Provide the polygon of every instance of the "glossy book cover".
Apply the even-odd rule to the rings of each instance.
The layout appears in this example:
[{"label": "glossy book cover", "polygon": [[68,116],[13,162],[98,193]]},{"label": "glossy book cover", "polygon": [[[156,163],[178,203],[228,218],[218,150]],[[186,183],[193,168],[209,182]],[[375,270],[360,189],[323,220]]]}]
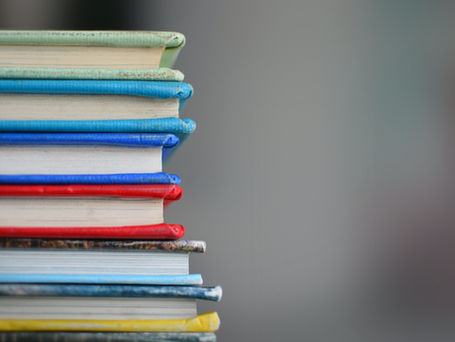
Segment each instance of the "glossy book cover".
[{"label": "glossy book cover", "polygon": [[211,287],[207,286],[180,286],[126,285],[109,285],[77,284],[67,284],[63,285],[53,284],[19,284],[0,284],[0,296],[41,296],[64,297],[156,297],[179,298],[187,298],[214,301],[220,301],[222,296],[222,290],[220,286]]},{"label": "glossy book cover", "polygon": [[206,249],[206,241],[188,240],[162,241],[150,240],[113,240],[105,239],[101,240],[91,239],[51,239],[29,238],[0,238],[0,248],[38,249],[68,250],[126,250],[149,251],[185,252],[201,253],[205,253]]},{"label": "glossy book cover", "polygon": [[28,319],[0,319],[0,331],[95,331],[118,332],[213,332],[219,329],[220,321],[216,312],[210,312],[188,319],[174,319],[152,320],[64,320]]}]

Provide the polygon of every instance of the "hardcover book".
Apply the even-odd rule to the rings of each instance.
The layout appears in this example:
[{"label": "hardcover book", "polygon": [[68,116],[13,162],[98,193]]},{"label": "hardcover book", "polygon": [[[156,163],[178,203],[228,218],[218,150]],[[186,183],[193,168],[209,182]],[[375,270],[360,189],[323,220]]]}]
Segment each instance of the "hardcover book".
[{"label": "hardcover book", "polygon": [[192,96],[193,90],[191,86],[185,83],[179,82],[127,81],[68,80],[14,80],[0,79],[0,120],[27,121],[53,121],[64,120],[82,122],[89,120],[139,120],[159,118],[178,117],[179,111],[188,99]]},{"label": "hardcover book", "polygon": [[49,79],[143,79],[166,80],[180,80],[184,77],[180,72],[169,69],[174,63],[185,41],[184,35],[174,32],[140,31],[15,31],[5,30],[0,32],[0,78],[21,78],[28,79],[32,78]]},{"label": "hardcover book", "polygon": [[[0,283],[31,283],[97,284],[199,285],[203,283],[200,274],[189,274],[189,256],[191,252],[204,253],[206,246],[204,241],[172,241],[94,240],[0,239]],[[130,288],[110,288],[111,293],[130,293],[133,297],[135,289]],[[104,295],[108,294],[109,288],[85,288],[85,291],[97,292]],[[66,287],[64,291],[76,291],[76,288]],[[145,294],[147,290],[138,288],[139,293]],[[148,289],[150,295],[152,290]]]},{"label": "hardcover book", "polygon": [[0,175],[60,175],[91,174],[146,173],[162,172],[162,164],[171,151],[178,146],[179,140],[175,135],[160,133],[33,133],[0,133]]},{"label": "hardcover book", "polygon": [[56,238],[60,237],[75,238],[146,238],[173,239],[181,237],[184,233],[183,226],[165,224],[163,214],[164,207],[173,201],[180,199],[182,195],[182,189],[176,185],[78,185],[0,185],[0,237],[49,237]]},{"label": "hardcover book", "polygon": [[169,117],[170,118],[136,119],[102,120],[6,120],[0,119],[0,131],[11,132],[82,132],[101,133],[105,132],[112,133],[170,133],[176,135],[179,139],[181,144],[193,133],[196,127],[196,123],[192,120],[187,118],[181,119]]}]

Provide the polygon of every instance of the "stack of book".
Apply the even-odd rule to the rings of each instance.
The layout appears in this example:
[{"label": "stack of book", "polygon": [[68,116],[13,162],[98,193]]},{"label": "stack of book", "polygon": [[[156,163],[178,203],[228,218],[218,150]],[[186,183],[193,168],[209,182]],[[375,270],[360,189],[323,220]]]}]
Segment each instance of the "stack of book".
[{"label": "stack of book", "polygon": [[215,312],[197,315],[197,299],[219,301],[222,293],[220,286],[203,286],[200,274],[189,274],[189,253],[205,253],[205,242],[182,240],[186,229],[182,225],[165,223],[163,212],[168,204],[181,198],[182,192],[179,175],[163,173],[162,164],[195,129],[193,120],[179,118],[179,111],[192,93],[192,86],[182,82],[183,74],[171,68],[184,42],[183,34],[170,32],[71,31],[0,31],[0,341],[214,341],[220,320]]}]

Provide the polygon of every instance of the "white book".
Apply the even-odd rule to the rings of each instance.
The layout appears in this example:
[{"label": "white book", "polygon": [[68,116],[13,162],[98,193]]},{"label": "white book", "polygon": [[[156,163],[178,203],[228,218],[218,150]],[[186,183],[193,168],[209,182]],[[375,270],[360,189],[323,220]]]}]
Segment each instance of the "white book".
[{"label": "white book", "polygon": [[[193,252],[200,253],[205,252],[206,245],[204,241],[194,241],[178,240],[174,241],[142,240],[114,240],[104,239],[100,240],[40,239],[16,239],[0,239],[0,298],[3,290],[2,284],[12,283],[35,284],[76,284],[123,285],[132,284],[181,285],[193,285],[202,283],[202,277],[197,274],[189,274],[189,254]],[[13,285],[8,291],[16,291]],[[60,292],[71,288],[59,288]],[[103,289],[94,287],[98,291]]]},{"label": "white book", "polygon": [[184,319],[193,317],[197,315],[197,305],[195,299],[179,298],[124,298],[102,297],[0,297],[0,319],[59,319],[76,320],[80,319],[101,320],[132,320],[139,319],[143,320],[160,319]]},{"label": "white book", "polygon": [[171,134],[125,133],[25,133],[0,133],[0,175],[37,174],[53,175],[62,174],[107,174],[130,173],[154,173],[162,171],[162,162],[169,152],[178,145],[179,139]]}]

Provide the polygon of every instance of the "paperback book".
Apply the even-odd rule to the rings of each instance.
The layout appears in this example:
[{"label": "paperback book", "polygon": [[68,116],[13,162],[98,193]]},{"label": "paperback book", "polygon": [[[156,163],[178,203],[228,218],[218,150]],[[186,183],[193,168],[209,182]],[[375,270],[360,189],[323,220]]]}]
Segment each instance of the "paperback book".
[{"label": "paperback book", "polygon": [[[109,240],[67,240],[45,239],[0,239],[0,283],[57,284],[133,284],[156,285],[202,285],[202,277],[198,274],[189,274],[189,253],[205,253],[206,244],[202,241],[161,241]],[[110,288],[120,293],[133,292],[132,288]],[[105,295],[108,288],[93,288],[85,287],[85,291],[102,291]],[[75,288],[68,287],[65,291],[76,291]],[[188,297],[188,289],[183,289]],[[41,292],[45,287],[40,287]],[[137,291],[145,291],[143,288]]]}]

